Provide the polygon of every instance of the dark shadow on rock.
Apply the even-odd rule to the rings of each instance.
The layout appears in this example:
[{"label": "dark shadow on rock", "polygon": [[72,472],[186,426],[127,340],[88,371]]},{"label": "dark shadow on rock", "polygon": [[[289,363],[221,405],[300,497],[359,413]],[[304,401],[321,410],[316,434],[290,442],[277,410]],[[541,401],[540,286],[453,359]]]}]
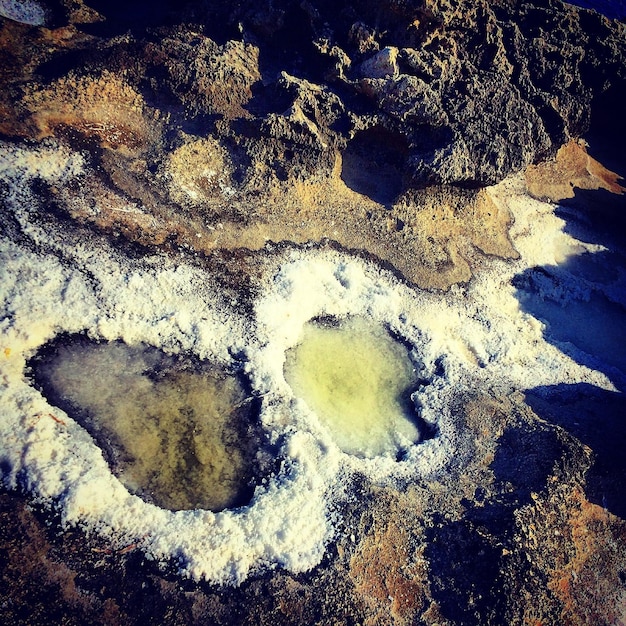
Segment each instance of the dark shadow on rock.
[{"label": "dark shadow on rock", "polygon": [[555,215],[566,221],[565,232],[584,242],[602,244],[611,250],[622,249],[626,246],[626,194],[618,195],[602,189],[598,190],[587,190],[575,189],[575,197],[560,201]]},{"label": "dark shadow on rock", "polygon": [[[428,534],[426,556],[429,562],[431,574],[431,591],[433,598],[439,605],[442,615],[453,623],[464,624],[505,623],[505,609],[506,599],[498,591],[500,572],[500,550],[487,538],[478,533],[474,523],[468,518],[432,529]],[[500,521],[501,531],[512,524],[509,515]]]},{"label": "dark shadow on rock", "polygon": [[[513,281],[522,310],[528,313],[545,324],[544,338],[580,364],[602,372],[620,389],[626,390],[626,307],[620,302],[615,302],[612,297],[610,279],[617,271],[616,263],[626,268],[626,260],[620,254],[610,253],[582,254],[559,266],[529,268],[515,277]],[[594,287],[588,288],[590,282]]]},{"label": "dark shadow on rock", "polygon": [[501,495],[501,506],[511,505],[518,507],[531,501],[531,493],[540,491],[545,487],[547,478],[553,470],[554,464],[564,453],[564,444],[559,439],[555,430],[547,428],[523,425],[510,427],[503,434],[498,442],[498,448],[491,466],[496,478],[502,485],[505,490]]},{"label": "dark shadow on rock", "polygon": [[615,19],[622,20],[626,19],[626,2],[623,0],[571,0],[570,4],[583,8],[596,11],[611,19]]},{"label": "dark shadow on rock", "polygon": [[592,157],[600,162],[608,169],[626,177],[626,161],[624,153],[624,140],[626,140],[626,117],[624,113],[626,105],[626,84],[618,81],[592,100],[592,115],[590,123],[590,128],[586,136],[589,145],[588,150]]},{"label": "dark shadow on rock", "polygon": [[[618,275],[618,268],[626,266],[623,253],[610,251],[602,253],[585,254],[572,258],[560,266],[530,268],[514,279],[521,308],[546,324],[543,337],[577,362],[605,374],[618,391],[610,391],[585,383],[542,386],[527,391],[527,404],[543,419],[562,427],[592,449],[595,460],[586,477],[586,494],[588,499],[622,518],[626,517],[626,308],[622,302],[613,302],[613,297],[619,298],[619,285],[611,291],[611,285]],[[578,290],[578,281],[597,286],[589,292]]]},{"label": "dark shadow on rock", "polygon": [[[585,252],[573,255],[560,264],[530,268],[515,277],[513,281],[521,308],[546,324],[545,339],[582,364],[605,373],[619,389],[626,390],[626,194],[616,194],[604,189],[588,190],[575,188],[573,197],[561,200],[555,214],[565,222],[564,231],[579,241],[603,246],[603,251],[593,253]],[[626,175],[625,155],[616,153],[616,146],[621,148],[626,140],[626,125],[617,121],[614,127],[607,127],[599,114],[591,126],[589,153],[619,175]],[[623,92],[615,91],[612,98],[601,104],[609,114],[614,110],[615,102],[622,102]]]},{"label": "dark shadow on rock", "polygon": [[[544,338],[578,363],[605,374],[618,391],[610,391],[585,383],[542,386],[527,391],[526,402],[542,418],[565,429],[593,451],[595,461],[586,476],[587,499],[626,519],[626,306],[626,196],[603,190],[583,190],[575,188],[573,197],[560,202],[556,214],[565,221],[564,231],[581,241],[603,246],[603,251],[570,256],[561,264],[529,268],[513,279],[521,309],[545,323]],[[626,140],[626,123],[621,115],[616,115],[626,102],[626,89],[623,85],[612,89],[596,99],[589,138],[589,153],[603,165],[623,177],[626,173],[623,145]]]},{"label": "dark shadow on rock", "polygon": [[539,387],[527,392],[526,401],[535,412],[544,419],[565,429],[590,448],[594,454],[594,462],[586,475],[586,496],[590,501],[603,507],[619,517],[626,519],[626,397],[623,393],[606,391],[588,384],[559,385]]},{"label": "dark shadow on rock", "polygon": [[315,19],[313,7],[302,3],[279,2],[275,4],[271,3],[264,5],[252,3],[246,3],[241,23],[245,40],[249,39],[259,46],[259,66],[263,77],[277,78],[282,70],[291,75],[317,82],[321,80],[321,56],[313,43],[317,37],[314,24]]},{"label": "dark shadow on rock", "polygon": [[104,19],[93,23],[80,25],[81,30],[93,35],[104,37],[112,37],[130,31],[134,34],[142,34],[146,28],[158,26],[171,25],[179,23],[181,12],[191,4],[193,0],[155,0],[149,4],[141,0],[90,0],[89,7],[95,10]]},{"label": "dark shadow on rock", "polygon": [[342,165],[341,178],[350,189],[384,205],[389,205],[404,189],[403,175],[404,165],[408,152],[408,146],[403,136],[381,127],[374,127],[357,133],[347,146],[342,155]]},{"label": "dark shadow on rock", "polygon": [[[566,232],[584,241],[602,244],[613,250],[619,246],[623,253],[626,246],[626,193],[619,195],[603,189],[595,190],[576,189],[573,197],[562,200],[556,213],[566,221]],[[588,143],[587,151],[591,157],[622,178],[617,182],[626,188],[626,155],[623,148],[626,143],[626,116],[622,113],[626,108],[626,82],[622,81],[615,84],[593,99],[591,106],[592,111],[589,130],[585,137]]]},{"label": "dark shadow on rock", "polygon": [[463,501],[467,508],[461,520],[447,523],[443,515],[438,516],[433,527],[427,530],[426,555],[430,565],[432,594],[446,618],[457,624],[508,624],[515,618],[510,613],[509,596],[521,593],[517,586],[521,588],[528,577],[537,575],[530,560],[524,560],[516,567],[516,580],[509,580],[506,576],[505,562],[509,555],[520,549],[515,544],[516,524],[515,511],[531,502],[531,493],[543,491],[556,464],[569,454],[566,443],[559,436],[555,429],[540,423],[518,423],[505,431],[500,439],[491,467],[495,478],[492,495],[486,496],[484,489],[478,488],[471,501]]}]

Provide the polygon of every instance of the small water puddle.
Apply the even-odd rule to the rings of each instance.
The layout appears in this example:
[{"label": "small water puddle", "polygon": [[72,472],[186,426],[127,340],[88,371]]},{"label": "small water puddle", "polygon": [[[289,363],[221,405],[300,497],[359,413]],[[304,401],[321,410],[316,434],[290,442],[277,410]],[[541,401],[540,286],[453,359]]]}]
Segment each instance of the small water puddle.
[{"label": "small water puddle", "polygon": [[284,374],[295,395],[302,398],[328,429],[339,447],[345,452],[361,457],[370,458],[384,454],[398,455],[409,445],[418,442],[421,438],[416,412],[410,396],[416,385],[417,377],[414,365],[404,344],[394,339],[384,327],[355,316],[340,322],[331,320],[309,322],[305,327],[301,342],[287,352]]},{"label": "small water puddle", "polygon": [[245,504],[251,499],[255,472],[255,458],[259,443],[259,433],[255,431],[253,406],[237,376],[186,357],[173,357],[146,345],[130,346],[120,342],[93,342],[82,336],[62,337],[41,350],[29,364],[33,379],[49,402],[64,410],[86,428],[103,451],[113,472],[130,491],[161,507],[173,510],[202,508],[217,511]]}]

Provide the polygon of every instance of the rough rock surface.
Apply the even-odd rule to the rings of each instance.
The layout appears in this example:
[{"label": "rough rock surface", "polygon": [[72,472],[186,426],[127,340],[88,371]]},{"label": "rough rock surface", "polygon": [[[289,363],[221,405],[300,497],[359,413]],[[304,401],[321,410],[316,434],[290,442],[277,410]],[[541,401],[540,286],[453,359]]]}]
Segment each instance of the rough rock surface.
[{"label": "rough rock surface", "polygon": [[621,178],[606,168],[586,152],[584,145],[574,142],[570,142],[558,150],[556,157],[553,161],[548,161],[529,167],[525,173],[528,190],[534,197],[547,199],[556,202],[575,197],[575,190],[590,190],[603,189],[615,194],[622,194],[625,190],[617,181]]},{"label": "rough rock surface", "polygon": [[0,608],[4,623],[66,623],[137,624],[149,621],[171,624],[436,624],[617,623],[625,617],[626,524],[601,506],[589,503],[584,494],[584,474],[590,463],[590,451],[565,431],[538,419],[524,404],[522,395],[499,399],[476,396],[458,408],[467,423],[467,447],[473,451],[460,474],[453,473],[434,483],[414,484],[404,492],[363,483],[352,486],[352,499],[344,506],[342,532],[323,563],[312,572],[295,576],[281,571],[232,589],[217,589],[162,575],[132,547],[116,551],[95,537],[86,537],[79,529],[58,534],[54,525],[44,525],[42,513],[29,508],[21,496],[2,493],[3,602]]},{"label": "rough rock surface", "polygon": [[[471,279],[486,254],[515,259],[517,252],[509,240],[510,219],[481,188],[525,167],[529,192],[541,198],[579,200],[582,193],[621,193],[620,182],[586,153],[578,139],[624,109],[626,33],[624,24],[557,2],[409,0],[360,1],[341,7],[329,0],[157,3],[147,18],[140,2],[47,2],[47,29],[0,18],[0,138],[13,143],[43,144],[53,139],[84,156],[89,174],[74,185],[35,189],[42,202],[42,219],[91,237],[109,237],[131,256],[156,246],[214,273],[227,291],[253,290],[257,259],[279,245],[335,245],[379,261],[419,287],[440,290]],[[626,622],[626,528],[623,489],[626,472],[621,456],[623,402],[621,394],[568,399],[565,418],[557,400],[514,394],[499,398],[477,390],[456,408],[466,425],[462,470],[400,491],[355,480],[338,535],[320,566],[299,576],[278,569],[232,590],[191,583],[156,569],[131,545],[119,551],[77,528],[60,532],[58,519],[12,491],[0,493],[0,622],[8,624],[588,624],[618,624]],[[618,435],[583,424],[572,428],[573,416],[605,411]],[[25,236],[7,220],[0,231],[16,239]],[[619,506],[603,507],[602,493],[610,494]]]},{"label": "rough rock surface", "polygon": [[[358,3],[337,12],[334,4],[284,2],[258,9],[255,4],[188,3],[147,25],[137,4],[84,7],[74,4],[57,7],[55,29],[34,29],[6,20],[2,23],[3,84],[0,130],[5,136],[41,139],[52,134],[89,153],[94,175],[60,203],[81,219],[116,226],[141,243],[170,243],[209,252],[215,249],[262,248],[267,241],[304,243],[326,238],[387,261],[418,286],[443,288],[470,277],[476,251],[514,257],[507,235],[508,216],[500,214],[476,188],[554,154],[560,145],[588,129],[596,97],[603,96],[602,115],[619,108],[623,80],[624,26],[598,15],[553,3],[544,8],[525,3]],[[423,187],[440,183],[435,211]],[[110,209],[94,213],[93,202],[101,197]]]},{"label": "rough rock surface", "polygon": [[[568,138],[580,136],[588,127],[592,99],[624,78],[623,25],[590,12],[566,8],[560,3],[479,2],[451,3],[443,1],[355,3],[338,11],[333,2],[300,3],[282,0],[265,9],[251,3],[183,4],[178,19],[187,23],[185,27],[141,29],[146,25],[124,5],[101,8],[106,18],[100,32],[119,35],[108,51],[107,67],[114,66],[145,93],[158,84],[153,103],[159,107],[168,91],[170,108],[179,106],[203,128],[240,144],[248,161],[266,163],[274,176],[332,168],[335,154],[369,128],[387,132],[395,142],[374,133],[367,135],[374,148],[385,145],[390,152],[381,164],[397,170],[405,186],[438,183],[471,185],[492,183],[538,159],[553,154]],[[279,145],[293,152],[295,162],[287,165],[274,153]],[[124,46],[120,24],[143,36]],[[83,50],[87,62],[77,71],[95,70],[100,61],[89,61],[89,50]],[[275,139],[270,146],[253,142],[259,132]]]}]

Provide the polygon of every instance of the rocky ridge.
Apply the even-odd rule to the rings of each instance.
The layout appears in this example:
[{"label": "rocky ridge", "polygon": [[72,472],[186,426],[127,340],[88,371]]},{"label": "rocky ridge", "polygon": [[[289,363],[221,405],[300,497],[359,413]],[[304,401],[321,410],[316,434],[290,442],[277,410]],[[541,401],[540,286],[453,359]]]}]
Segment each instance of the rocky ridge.
[{"label": "rocky ridge", "polygon": [[[602,114],[619,109],[623,86],[624,25],[556,2],[541,7],[526,3],[488,2],[484,3],[393,2],[362,3],[337,11],[332,3],[275,2],[266,10],[251,4],[185,3],[160,24],[145,24],[131,5],[94,6],[102,13],[75,3],[56,8],[57,29],[34,29],[4,20],[2,34],[5,75],[0,130],[7,137],[41,140],[52,135],[88,155],[94,176],[57,203],[75,217],[120,230],[139,242],[159,245],[165,242],[208,253],[217,249],[262,249],[266,242],[334,240],[347,249],[362,250],[390,264],[418,286],[442,288],[469,279],[478,252],[515,257],[506,234],[510,217],[499,212],[479,189],[541,159],[552,157],[561,145],[587,131],[597,98],[603,98]],[[95,215],[92,199],[103,208]]]}]

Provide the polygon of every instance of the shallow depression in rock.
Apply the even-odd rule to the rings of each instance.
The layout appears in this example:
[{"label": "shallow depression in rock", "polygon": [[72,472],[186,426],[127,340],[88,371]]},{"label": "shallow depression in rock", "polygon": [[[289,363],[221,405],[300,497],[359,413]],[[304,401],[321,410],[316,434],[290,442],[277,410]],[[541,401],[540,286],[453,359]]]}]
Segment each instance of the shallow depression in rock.
[{"label": "shallow depression in rock", "polygon": [[120,342],[97,343],[80,336],[60,339],[43,349],[30,363],[30,370],[37,384],[51,403],[63,409],[87,429],[104,452],[112,470],[130,491],[161,507],[174,510],[200,508],[216,511],[248,503],[252,495],[259,435],[255,430],[253,408],[240,380],[232,374],[185,357],[173,357],[146,345],[130,346]]},{"label": "shallow depression in rock", "polygon": [[416,384],[416,372],[406,347],[392,337],[384,327],[359,317],[355,317],[340,322],[331,320],[309,322],[304,329],[301,342],[287,351],[284,370],[285,376],[295,395],[303,399],[331,434],[337,444],[343,451],[357,456],[369,458],[384,454],[397,455],[421,438],[417,417],[410,395]]}]

